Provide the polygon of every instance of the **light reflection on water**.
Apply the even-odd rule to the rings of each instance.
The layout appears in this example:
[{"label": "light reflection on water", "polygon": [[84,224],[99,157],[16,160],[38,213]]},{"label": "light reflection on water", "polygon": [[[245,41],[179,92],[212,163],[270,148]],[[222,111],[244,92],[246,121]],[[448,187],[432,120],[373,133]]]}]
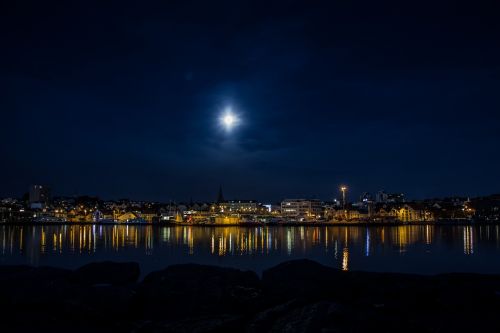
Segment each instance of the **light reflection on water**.
[{"label": "light reflection on water", "polygon": [[428,274],[441,272],[464,271],[487,273],[500,273],[500,227],[494,225],[476,226],[434,226],[430,225],[414,226],[371,227],[351,226],[315,227],[200,227],[193,226],[77,225],[15,226],[2,225],[0,229],[1,250],[0,264],[13,264],[48,265],[74,268],[89,262],[99,260],[136,261],[140,263],[144,272],[160,269],[170,264],[192,262],[236,267],[260,272],[264,269],[290,259],[309,258],[343,270],[398,271]]}]

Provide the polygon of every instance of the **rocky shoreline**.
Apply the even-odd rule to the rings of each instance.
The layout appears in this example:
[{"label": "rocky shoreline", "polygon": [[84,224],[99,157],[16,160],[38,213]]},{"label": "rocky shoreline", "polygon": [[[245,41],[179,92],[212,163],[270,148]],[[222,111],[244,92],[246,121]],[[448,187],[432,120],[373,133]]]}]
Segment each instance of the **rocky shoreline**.
[{"label": "rocky shoreline", "polygon": [[344,272],[307,260],[297,260],[283,263],[263,272],[262,277],[253,272],[221,267],[190,264],[174,265],[148,275],[140,282],[140,269],[138,263],[117,263],[109,262],[93,263],[74,270],[46,267],[14,266],[0,266],[0,302],[1,324],[5,332],[241,332],[364,332],[373,331],[396,332],[500,332],[500,276],[458,273],[427,276],[388,273]]}]

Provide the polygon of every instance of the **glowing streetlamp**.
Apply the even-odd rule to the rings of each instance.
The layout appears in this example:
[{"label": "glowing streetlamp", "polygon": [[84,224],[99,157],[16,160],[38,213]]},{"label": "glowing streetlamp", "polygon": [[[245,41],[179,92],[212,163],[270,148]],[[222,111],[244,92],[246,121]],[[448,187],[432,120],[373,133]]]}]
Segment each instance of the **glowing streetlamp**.
[{"label": "glowing streetlamp", "polygon": [[340,188],[341,193],[342,192],[343,203],[343,207],[345,210],[346,202],[346,195],[347,187],[343,185]]}]

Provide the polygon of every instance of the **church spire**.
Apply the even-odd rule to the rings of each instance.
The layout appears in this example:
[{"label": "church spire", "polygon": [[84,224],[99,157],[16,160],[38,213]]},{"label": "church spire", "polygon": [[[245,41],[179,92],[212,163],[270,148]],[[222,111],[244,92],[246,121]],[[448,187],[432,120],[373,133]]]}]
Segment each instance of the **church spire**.
[{"label": "church spire", "polygon": [[217,203],[219,203],[224,202],[224,198],[222,190],[222,185],[221,187],[220,185],[217,199]]}]

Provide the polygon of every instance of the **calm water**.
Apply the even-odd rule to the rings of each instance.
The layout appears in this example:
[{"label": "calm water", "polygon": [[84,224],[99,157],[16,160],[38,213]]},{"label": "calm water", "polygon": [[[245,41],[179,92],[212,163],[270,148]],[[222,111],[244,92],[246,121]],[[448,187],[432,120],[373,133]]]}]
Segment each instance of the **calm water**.
[{"label": "calm water", "polygon": [[75,268],[89,262],[106,260],[121,261],[138,261],[144,274],[177,263],[191,262],[235,267],[259,272],[287,260],[299,258],[310,258],[327,265],[346,270],[409,272],[426,274],[461,271],[500,274],[500,226],[452,226],[332,227],[204,227],[178,226],[173,227],[157,226],[102,226],[98,225],[72,226],[5,226],[0,226],[0,264],[15,264],[46,265]]}]

